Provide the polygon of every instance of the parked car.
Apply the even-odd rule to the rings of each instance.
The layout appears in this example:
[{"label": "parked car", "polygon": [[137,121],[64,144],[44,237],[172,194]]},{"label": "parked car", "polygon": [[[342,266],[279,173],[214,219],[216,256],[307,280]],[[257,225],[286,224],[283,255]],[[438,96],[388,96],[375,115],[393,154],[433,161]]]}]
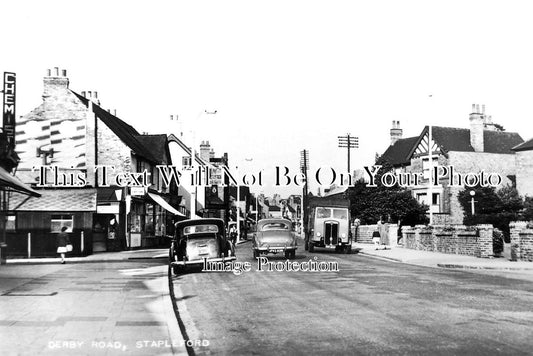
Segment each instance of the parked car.
[{"label": "parked car", "polygon": [[179,270],[191,265],[202,265],[205,258],[209,262],[231,261],[236,259],[234,245],[227,239],[225,230],[224,221],[221,219],[207,218],[209,219],[194,219],[182,221],[175,224],[175,233],[169,251],[169,262],[175,274],[179,273]]},{"label": "parked car", "polygon": [[297,246],[296,236],[293,231],[291,221],[278,218],[274,219],[262,219],[257,224],[257,231],[254,233],[252,242],[253,256],[256,258],[263,254],[284,252],[286,258],[291,259],[295,257]]}]

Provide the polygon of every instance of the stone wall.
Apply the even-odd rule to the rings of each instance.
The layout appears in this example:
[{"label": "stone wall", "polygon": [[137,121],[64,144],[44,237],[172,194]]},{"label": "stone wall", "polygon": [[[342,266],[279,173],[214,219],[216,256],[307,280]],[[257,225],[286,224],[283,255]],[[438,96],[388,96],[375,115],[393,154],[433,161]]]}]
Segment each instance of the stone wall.
[{"label": "stone wall", "polygon": [[467,227],[463,225],[443,226],[436,226],[430,227],[422,225],[418,225],[414,227],[403,227],[402,232],[404,247],[417,250],[430,251],[452,254],[458,254],[486,258],[493,256],[492,241],[492,237],[493,229],[492,225],[479,225],[472,227]]},{"label": "stone wall", "polygon": [[511,259],[514,261],[533,261],[533,226],[525,222],[514,222],[510,224],[511,240]]},{"label": "stone wall", "polygon": [[372,235],[374,231],[378,230],[380,233],[380,240],[382,244],[389,245],[393,245],[393,246],[397,244],[397,234],[398,228],[397,224],[375,224],[371,225],[360,225],[352,232],[356,242],[361,243],[373,243],[372,239]]}]

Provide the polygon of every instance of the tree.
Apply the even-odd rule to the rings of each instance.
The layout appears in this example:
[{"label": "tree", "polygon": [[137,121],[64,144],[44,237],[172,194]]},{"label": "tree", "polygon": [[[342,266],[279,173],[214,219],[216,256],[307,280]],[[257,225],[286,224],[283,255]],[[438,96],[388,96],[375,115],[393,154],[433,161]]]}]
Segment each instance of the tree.
[{"label": "tree", "polygon": [[524,201],[524,205],[523,216],[524,220],[529,221],[533,221],[533,197],[526,197]]},{"label": "tree", "polygon": [[399,222],[403,225],[413,225],[427,222],[426,212],[428,207],[419,203],[406,188],[396,187],[386,187],[381,184],[381,176],[394,168],[382,158],[377,158],[376,165],[383,165],[376,175],[376,183],[377,187],[368,187],[366,183],[361,180],[357,182],[349,189],[347,193],[351,203],[351,215],[360,219],[362,224],[374,224],[380,219],[390,222]]},{"label": "tree", "polygon": [[[496,191],[495,187],[477,187],[465,189],[459,193],[458,199],[465,213],[463,221],[464,225],[487,224],[491,224],[496,228],[502,230],[506,241],[509,242],[509,224],[511,221],[520,220],[522,216],[521,212],[524,206],[522,199],[514,187],[507,185]],[[474,198],[475,200],[475,214],[472,216],[471,207],[471,199],[470,190],[475,192]]]}]

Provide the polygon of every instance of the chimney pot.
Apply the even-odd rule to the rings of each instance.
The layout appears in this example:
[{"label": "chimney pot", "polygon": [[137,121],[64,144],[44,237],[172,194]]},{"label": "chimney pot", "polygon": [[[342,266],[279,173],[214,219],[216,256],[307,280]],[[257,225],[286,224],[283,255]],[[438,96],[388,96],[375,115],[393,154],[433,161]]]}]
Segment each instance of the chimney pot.
[{"label": "chimney pot", "polygon": [[59,75],[59,69],[58,67],[54,67],[54,74],[57,78]]},{"label": "chimney pot", "polygon": [[63,69],[62,72],[62,76],[65,77],[67,76],[67,70]]},{"label": "chimney pot", "polygon": [[116,116],[116,109],[114,109],[114,114],[112,115]]},{"label": "chimney pot", "polygon": [[96,91],[94,91],[94,98],[97,99],[98,99],[98,92]]},{"label": "chimney pot", "polygon": [[50,77],[51,75],[51,69],[47,69],[47,76]]},{"label": "chimney pot", "polygon": [[173,115],[170,115],[170,119],[172,122],[173,118]]},{"label": "chimney pot", "polygon": [[92,97],[92,91],[88,91],[87,93],[89,94],[87,94],[89,99],[93,98]]},{"label": "chimney pot", "polygon": [[86,97],[86,92],[84,91],[82,91],[81,94],[83,97]]},{"label": "chimney pot", "polygon": [[475,104],[472,104],[472,113],[475,113]]}]

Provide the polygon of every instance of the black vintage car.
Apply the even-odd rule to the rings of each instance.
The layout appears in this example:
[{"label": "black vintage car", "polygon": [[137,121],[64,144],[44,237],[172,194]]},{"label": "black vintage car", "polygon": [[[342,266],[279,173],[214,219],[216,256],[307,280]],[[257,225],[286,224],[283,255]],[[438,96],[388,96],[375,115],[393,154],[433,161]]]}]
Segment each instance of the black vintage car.
[{"label": "black vintage car", "polygon": [[182,221],[175,224],[175,234],[169,252],[169,263],[176,275],[180,270],[190,265],[202,265],[206,259],[209,262],[222,262],[236,260],[234,246],[226,237],[224,222],[222,219],[207,218],[205,219],[194,219]]}]

